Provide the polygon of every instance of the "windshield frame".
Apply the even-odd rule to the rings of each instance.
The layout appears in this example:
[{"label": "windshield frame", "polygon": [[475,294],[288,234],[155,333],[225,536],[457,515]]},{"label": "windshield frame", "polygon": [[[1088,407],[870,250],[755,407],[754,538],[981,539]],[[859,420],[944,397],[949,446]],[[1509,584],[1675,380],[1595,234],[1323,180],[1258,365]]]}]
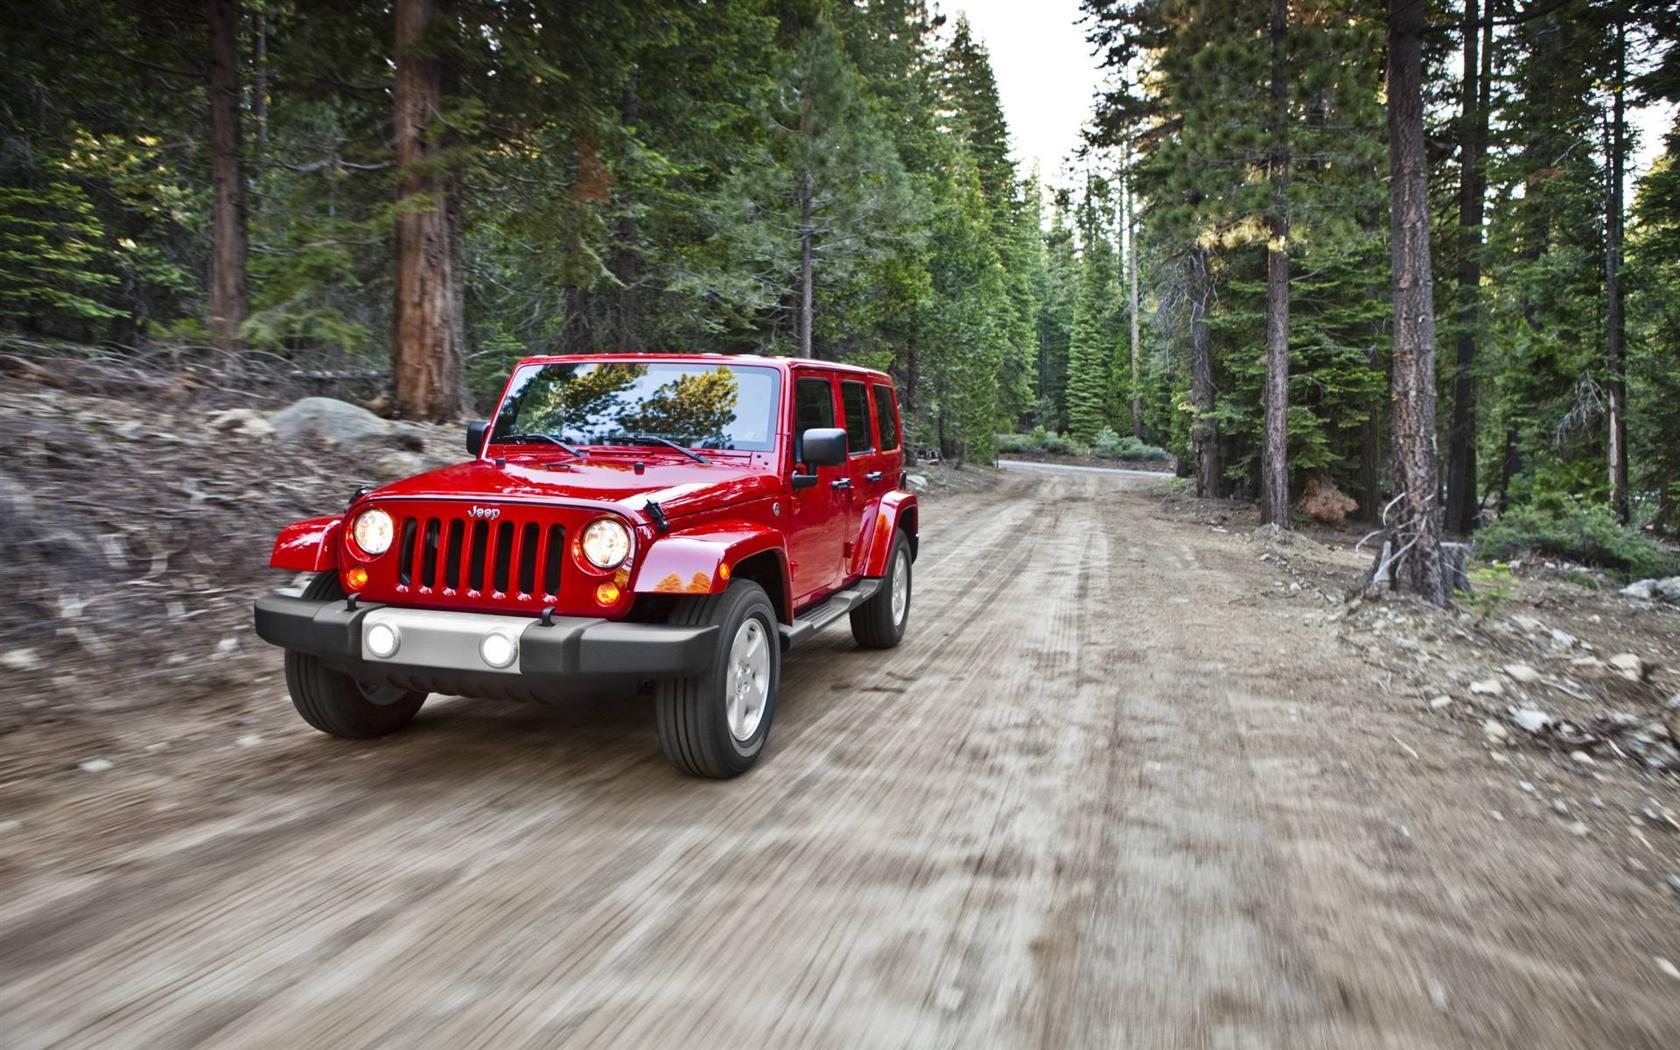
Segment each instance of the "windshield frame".
[{"label": "windshield frame", "polygon": [[[682,448],[697,450],[710,454],[741,455],[773,455],[780,446],[785,425],[782,397],[784,370],[769,362],[724,360],[708,356],[673,354],[668,355],[537,358],[520,361],[510,373],[486,426],[486,439],[479,458],[491,458],[490,448],[525,448],[536,451],[555,450],[547,443],[506,442],[497,440],[495,432],[510,402],[530,380],[522,378],[550,367],[603,367],[639,365],[682,368],[704,371],[723,370],[761,374],[769,377],[770,385],[766,440],[745,446],[719,447],[703,444],[681,444]],[[670,455],[679,455],[678,451],[643,442],[627,443],[594,439],[567,439],[563,430],[552,435],[577,448],[647,451],[661,451]]]}]

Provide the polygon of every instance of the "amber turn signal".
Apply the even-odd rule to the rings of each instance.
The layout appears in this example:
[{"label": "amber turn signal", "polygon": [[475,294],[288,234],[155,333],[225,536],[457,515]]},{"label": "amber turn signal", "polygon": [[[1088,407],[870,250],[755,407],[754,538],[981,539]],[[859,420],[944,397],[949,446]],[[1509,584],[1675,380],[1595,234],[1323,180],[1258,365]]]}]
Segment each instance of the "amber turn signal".
[{"label": "amber turn signal", "polygon": [[609,606],[615,603],[620,597],[620,590],[616,583],[609,581],[598,585],[595,592],[595,598],[598,604],[605,606]]},{"label": "amber turn signal", "polygon": [[368,572],[365,568],[357,566],[350,569],[347,573],[347,582],[352,590],[358,591],[365,587],[368,581]]},{"label": "amber turn signal", "polygon": [[725,582],[729,579],[731,571],[731,566],[726,562],[720,565],[717,573],[720,580]]}]

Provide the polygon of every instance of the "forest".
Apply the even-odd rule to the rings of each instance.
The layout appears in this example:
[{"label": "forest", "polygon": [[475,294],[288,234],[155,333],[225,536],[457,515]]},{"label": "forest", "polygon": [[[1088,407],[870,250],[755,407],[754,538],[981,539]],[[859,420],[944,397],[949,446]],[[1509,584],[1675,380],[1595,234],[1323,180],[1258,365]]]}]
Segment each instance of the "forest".
[{"label": "forest", "polygon": [[0,11],[0,351],[13,358],[101,350],[199,359],[228,374],[374,378],[392,415],[446,421],[487,404],[512,361],[529,353],[672,351],[791,354],[868,364],[894,373],[916,447],[984,463],[1005,447],[1169,449],[1199,495],[1258,499],[1264,520],[1288,529],[1303,492],[1345,492],[1368,522],[1388,509],[1430,549],[1442,537],[1521,527],[1625,568],[1640,532],[1674,533],[1680,523],[1680,129],[1669,130],[1650,169],[1628,175],[1639,141],[1630,111],[1680,102],[1680,12],[1660,0],[1220,0],[1084,0],[1081,26],[1108,79],[1091,104],[1085,146],[1050,173],[1017,164],[987,48],[963,16],[921,0],[584,0],[206,1],[45,0]]}]

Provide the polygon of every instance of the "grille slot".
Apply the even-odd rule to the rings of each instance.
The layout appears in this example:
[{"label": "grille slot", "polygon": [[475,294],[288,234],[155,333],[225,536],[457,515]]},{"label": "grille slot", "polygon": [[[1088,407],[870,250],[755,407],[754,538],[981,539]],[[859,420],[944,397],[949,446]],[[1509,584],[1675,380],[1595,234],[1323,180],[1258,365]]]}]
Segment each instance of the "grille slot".
[{"label": "grille slot", "polygon": [[412,568],[417,527],[417,521],[413,518],[408,518],[403,521],[399,546],[398,579],[402,585],[411,585],[413,579]]},{"label": "grille slot", "polygon": [[536,588],[536,570],[538,562],[538,549],[541,530],[536,522],[528,522],[523,526],[518,561],[519,570],[518,577],[519,592],[527,594],[534,592]]},{"label": "grille slot", "polygon": [[477,520],[472,523],[472,533],[468,573],[468,585],[470,589],[480,591],[484,589],[485,570],[489,527],[485,520]]},{"label": "grille slot", "polygon": [[438,543],[441,522],[436,518],[432,518],[427,521],[424,531],[421,547],[422,555],[420,577],[422,585],[426,587],[435,587],[437,582]]},{"label": "grille slot", "polygon": [[510,588],[510,578],[515,530],[512,521],[501,521],[496,530],[496,541],[493,562],[492,586],[496,592],[507,593]]},{"label": "grille slot", "polygon": [[459,590],[461,585],[462,552],[465,522],[457,518],[449,523],[444,560],[444,586],[452,590]]},{"label": "grille slot", "polygon": [[406,514],[400,520],[394,570],[396,584],[423,593],[435,590],[447,595],[476,594],[480,597],[526,601],[559,594],[563,580],[566,531],[563,524],[540,520],[504,518],[493,520],[467,517],[441,507],[431,513]]},{"label": "grille slot", "polygon": [[544,563],[543,589],[546,594],[559,594],[561,579],[561,561],[565,547],[563,526],[554,523],[548,527]]}]

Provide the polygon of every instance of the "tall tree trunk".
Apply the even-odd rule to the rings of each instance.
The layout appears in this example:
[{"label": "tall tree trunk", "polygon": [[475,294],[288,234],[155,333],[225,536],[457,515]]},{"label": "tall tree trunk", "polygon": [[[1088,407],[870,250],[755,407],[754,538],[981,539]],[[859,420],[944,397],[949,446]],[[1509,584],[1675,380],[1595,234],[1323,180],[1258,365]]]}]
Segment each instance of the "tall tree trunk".
[{"label": "tall tree trunk", "polygon": [[426,33],[436,17],[433,0],[397,0],[395,7],[395,61],[394,116],[397,162],[399,169],[395,272],[394,381],[397,409],[404,417],[442,421],[456,417],[461,409],[463,355],[457,266],[459,262],[448,183],[439,171],[439,144],[427,132],[440,111],[442,89],[440,64],[427,50]]},{"label": "tall tree trunk", "polygon": [[1139,303],[1138,270],[1135,204],[1132,194],[1131,155],[1128,142],[1125,161],[1125,172],[1122,188],[1122,197],[1125,225],[1125,255],[1128,289],[1128,311],[1130,348],[1131,422],[1133,435],[1141,441],[1143,437]]},{"label": "tall tree trunk", "polygon": [[[456,380],[455,415],[469,408],[465,374],[465,362],[468,355],[466,306],[465,197],[464,177],[459,166],[452,166],[440,176],[444,184],[445,237],[449,256],[447,313],[449,328],[448,342],[453,348],[453,373]],[[462,73],[460,64],[453,56],[438,60],[442,97],[458,97],[462,90]],[[436,16],[451,25],[457,21],[459,9],[458,0],[437,0]],[[459,145],[458,136],[446,128],[439,144],[445,151]]]},{"label": "tall tree trunk", "polygon": [[799,356],[807,358],[812,357],[813,299],[813,253],[812,238],[813,196],[812,177],[808,170],[802,174],[799,190],[800,218],[799,232],[800,238],[800,303],[798,317]]},{"label": "tall tree trunk", "polygon": [[1463,77],[1461,111],[1461,164],[1459,194],[1459,259],[1457,281],[1459,328],[1457,335],[1444,526],[1448,532],[1467,536],[1475,527],[1478,512],[1476,388],[1474,372],[1480,314],[1479,307],[1485,188],[1484,158],[1489,128],[1487,97],[1491,46],[1491,18],[1483,24],[1477,0],[1466,0],[1463,24]]},{"label": "tall tree trunk", "polygon": [[1261,475],[1261,519],[1265,523],[1291,529],[1287,440],[1289,363],[1290,263],[1288,253],[1289,223],[1287,196],[1290,164],[1286,107],[1285,48],[1287,25],[1287,0],[1273,0],[1271,27],[1272,46],[1270,136],[1272,141],[1268,166],[1272,190],[1271,209],[1267,221],[1269,235],[1266,254],[1267,274],[1266,368]]},{"label": "tall tree trunk", "polygon": [[[809,358],[813,356],[812,330],[814,317],[813,262],[813,247],[814,187],[811,172],[808,166],[802,169],[798,188],[800,255],[799,295],[800,301],[797,322],[799,356]],[[808,79],[802,83],[800,123],[800,140],[808,146],[813,132],[814,106],[812,99],[814,84]]]},{"label": "tall tree trunk", "polygon": [[1619,19],[1616,25],[1616,64],[1611,121],[1608,165],[1609,175],[1606,199],[1606,347],[1609,409],[1606,423],[1609,480],[1612,508],[1624,524],[1630,520],[1626,431],[1625,327],[1621,281],[1623,238],[1623,199],[1624,189],[1626,41],[1624,25]]},{"label": "tall tree trunk", "polygon": [[1210,334],[1206,319],[1211,287],[1207,272],[1207,251],[1199,246],[1193,246],[1188,253],[1188,287],[1190,354],[1191,363],[1192,441],[1196,457],[1196,495],[1212,499],[1222,492],[1217,426],[1214,416],[1215,401]]},{"label": "tall tree trunk", "polygon": [[[618,353],[636,353],[641,346],[638,311],[639,284],[640,278],[637,248],[639,229],[630,198],[626,195],[617,202],[621,212],[614,229],[614,244],[609,266],[618,285],[616,291],[615,346]],[[621,124],[626,129],[634,129],[639,119],[639,74],[633,69],[628,77],[620,101]]]},{"label": "tall tree trunk", "polygon": [[259,179],[267,164],[268,140],[268,30],[265,9],[259,5],[253,12],[252,73],[252,112],[255,131],[254,164]]},{"label": "tall tree trunk", "polygon": [[1394,450],[1398,504],[1391,517],[1393,548],[1399,564],[1387,566],[1397,587],[1416,593],[1431,604],[1445,604],[1448,596],[1442,568],[1436,434],[1435,331],[1429,235],[1428,174],[1422,98],[1422,39],[1427,5],[1421,0],[1389,0],[1387,106],[1391,176],[1391,231],[1394,288],[1393,351]]},{"label": "tall tree trunk", "polygon": [[242,151],[241,100],[236,37],[240,11],[236,0],[208,0],[206,7],[209,41],[209,94],[211,121],[210,141],[212,176],[212,245],[208,301],[209,324],[215,345],[225,351],[241,347],[239,332],[248,311],[246,274],[247,242]]},{"label": "tall tree trunk", "polygon": [[1510,487],[1515,477],[1522,472],[1523,466],[1519,431],[1515,425],[1507,424],[1504,437],[1501,466],[1499,497],[1495,508],[1502,514],[1510,507]]}]

